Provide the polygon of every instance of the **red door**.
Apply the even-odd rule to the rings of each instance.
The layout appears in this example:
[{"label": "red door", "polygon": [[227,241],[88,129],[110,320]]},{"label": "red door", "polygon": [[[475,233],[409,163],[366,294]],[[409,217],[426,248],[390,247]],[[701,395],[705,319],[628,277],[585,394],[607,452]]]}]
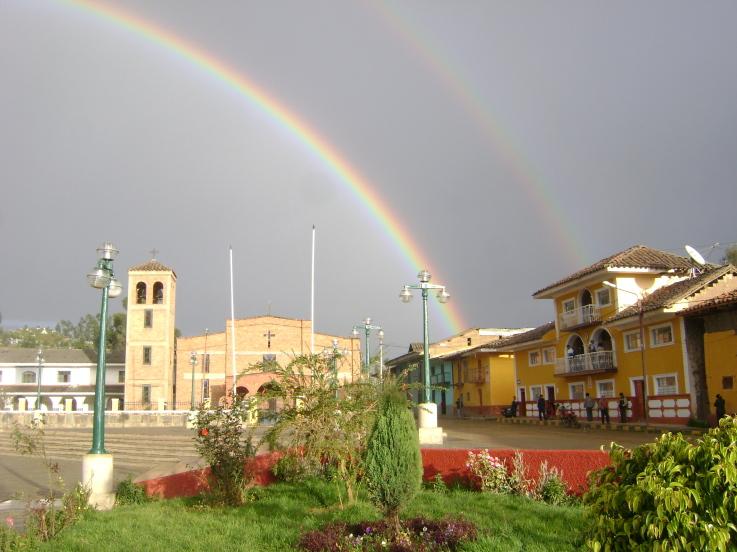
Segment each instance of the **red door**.
[{"label": "red door", "polygon": [[525,389],[520,387],[519,391],[520,395],[519,402],[520,400],[519,409],[519,414],[517,414],[521,417],[525,417],[526,415],[526,404]]},{"label": "red door", "polygon": [[632,400],[632,417],[639,420],[644,418],[643,400],[644,398],[644,386],[642,380],[634,380],[634,388],[635,394]]}]

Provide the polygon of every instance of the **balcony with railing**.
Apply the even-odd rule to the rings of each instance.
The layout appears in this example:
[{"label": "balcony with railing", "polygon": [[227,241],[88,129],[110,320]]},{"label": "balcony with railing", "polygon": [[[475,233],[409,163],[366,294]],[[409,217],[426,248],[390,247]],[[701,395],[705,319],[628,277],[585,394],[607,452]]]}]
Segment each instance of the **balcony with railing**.
[{"label": "balcony with railing", "polygon": [[588,304],[572,310],[565,312],[559,314],[559,328],[562,330],[569,330],[597,323],[601,321],[600,308],[594,304]]},{"label": "balcony with railing", "polygon": [[565,376],[574,376],[617,371],[614,361],[614,353],[611,351],[601,351],[577,355],[558,360],[555,369],[555,374]]}]

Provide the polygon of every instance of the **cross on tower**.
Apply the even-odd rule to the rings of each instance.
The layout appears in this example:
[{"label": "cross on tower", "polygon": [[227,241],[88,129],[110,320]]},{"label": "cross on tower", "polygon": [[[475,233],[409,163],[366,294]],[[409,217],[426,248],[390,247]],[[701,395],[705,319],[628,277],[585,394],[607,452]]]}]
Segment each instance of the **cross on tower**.
[{"label": "cross on tower", "polygon": [[264,337],[267,337],[267,348],[271,349],[271,338],[276,336],[276,334],[273,334],[270,329],[266,332],[268,333],[263,334]]},{"label": "cross on tower", "polygon": [[150,251],[152,258],[152,260],[155,260],[156,258],[156,256],[159,252],[160,251],[155,248]]}]

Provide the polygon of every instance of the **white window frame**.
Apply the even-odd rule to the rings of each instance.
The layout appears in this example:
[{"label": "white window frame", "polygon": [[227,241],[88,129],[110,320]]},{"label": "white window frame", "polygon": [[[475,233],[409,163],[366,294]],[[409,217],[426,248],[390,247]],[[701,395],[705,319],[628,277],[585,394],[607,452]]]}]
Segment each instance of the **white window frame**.
[{"label": "white window frame", "polygon": [[608,398],[614,398],[616,395],[616,388],[614,379],[608,379],[604,380],[596,380],[596,394],[597,398],[601,398],[602,396],[600,388],[600,384],[607,383],[611,383],[612,387],[612,394],[605,397]]},{"label": "white window frame", "polygon": [[[586,392],[586,388],[585,381],[578,381],[574,382],[568,382],[568,390],[569,400],[581,400],[581,401],[585,399]],[[573,386],[582,386],[582,395],[580,399],[573,398]]]},{"label": "white window frame", "polygon": [[[657,374],[652,376],[652,383],[653,395],[655,396],[670,395],[679,394],[679,387],[678,374],[674,372],[674,373]],[[658,378],[664,378],[667,377],[673,377],[675,380],[675,391],[672,393],[660,393],[658,385]]]},{"label": "white window frame", "polygon": [[[675,343],[675,339],[673,327],[672,323],[668,323],[649,327],[650,347],[653,348],[663,347],[672,345]],[[669,342],[656,344],[654,339],[655,333],[658,329],[666,328],[666,327],[670,329],[670,333],[671,339]]]},{"label": "white window frame", "polygon": [[[539,366],[542,362],[542,357],[541,353],[539,349],[534,350],[528,351],[528,366]],[[534,354],[536,353],[538,361],[533,363],[532,358]]]},{"label": "white window frame", "polygon": [[[72,379],[72,375],[71,370],[58,370],[57,373],[57,382],[55,383],[71,383]],[[68,379],[65,381],[62,380],[62,375],[65,375]]]},{"label": "white window frame", "polygon": [[640,330],[639,329],[635,330],[622,333],[624,352],[640,352],[642,349],[642,343],[640,343],[640,347],[636,348],[630,348],[627,339],[628,336],[632,335],[636,335],[639,341],[640,335]]},{"label": "white window frame", "polygon": [[[609,306],[612,304],[611,299],[611,290],[607,287],[603,287],[595,290],[596,304],[601,307],[604,306]],[[606,303],[600,303],[599,292],[606,292],[608,296],[608,299]]]},{"label": "white window frame", "polygon": [[542,395],[544,398],[543,390],[544,392],[544,386],[541,384],[537,385],[530,385],[529,388],[529,392],[530,392],[528,401],[535,402],[537,401],[537,397],[535,395],[534,390],[537,389],[539,390],[539,395]]},{"label": "white window frame", "polygon": [[[562,312],[565,313],[570,313],[575,311],[576,307],[576,299],[572,298],[562,301]],[[567,308],[567,305],[571,305],[570,309]]]},{"label": "white window frame", "polygon": [[[544,365],[548,365],[555,364],[557,356],[555,347],[547,347],[543,349],[542,350],[542,364]],[[550,360],[546,360],[546,352],[552,352],[552,359]]]}]

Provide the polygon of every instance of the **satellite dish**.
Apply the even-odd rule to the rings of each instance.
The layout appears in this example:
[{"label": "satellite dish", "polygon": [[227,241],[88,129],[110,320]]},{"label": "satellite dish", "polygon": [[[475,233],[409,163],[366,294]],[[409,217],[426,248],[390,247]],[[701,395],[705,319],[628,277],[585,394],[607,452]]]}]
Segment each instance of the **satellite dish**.
[{"label": "satellite dish", "polygon": [[704,257],[693,247],[689,245],[685,245],[685,249],[690,258],[697,264],[702,266],[706,264]]}]

